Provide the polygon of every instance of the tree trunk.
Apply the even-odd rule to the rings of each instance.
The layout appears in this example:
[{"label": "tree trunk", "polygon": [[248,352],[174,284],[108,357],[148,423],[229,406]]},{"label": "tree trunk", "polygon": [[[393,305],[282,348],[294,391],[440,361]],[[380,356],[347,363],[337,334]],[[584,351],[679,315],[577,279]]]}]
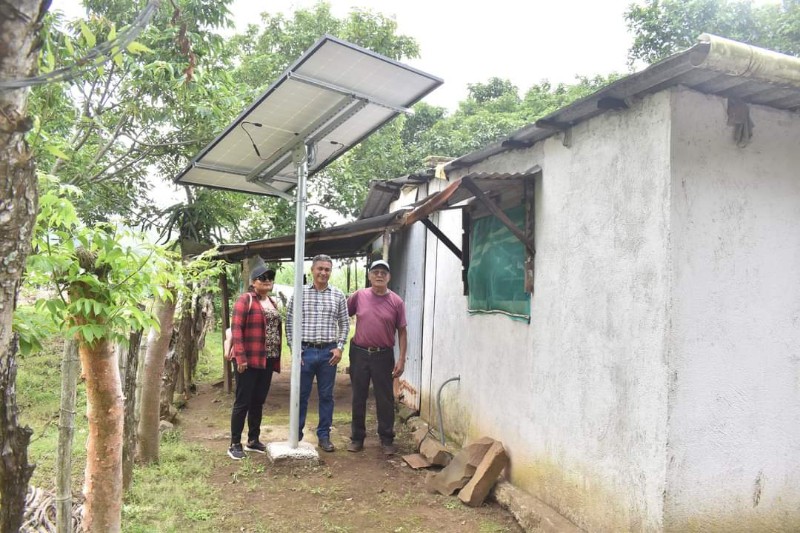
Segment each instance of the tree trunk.
[{"label": "tree trunk", "polygon": [[[18,531],[22,523],[24,513],[28,482],[35,467],[27,463],[27,448],[33,431],[28,427],[18,427],[17,422],[17,411],[15,390],[16,364],[15,356],[16,348],[16,337],[3,344],[8,350],[0,360],[0,389],[2,396],[0,403],[0,448],[2,452],[0,464],[0,531]],[[9,331],[11,323],[10,317],[8,323]]]},{"label": "tree trunk", "polygon": [[127,490],[131,484],[136,443],[137,426],[136,417],[136,384],[139,362],[139,351],[143,330],[132,331],[129,338],[123,382],[124,406],[124,440],[122,461],[123,465],[123,491]]},{"label": "tree trunk", "polygon": [[189,396],[195,392],[196,386],[193,380],[199,358],[199,353],[204,345],[209,322],[213,314],[213,306],[209,295],[205,293],[201,296],[189,296],[182,304],[181,322],[176,343],[176,352],[180,357],[180,367],[182,373],[176,385],[176,394],[181,394],[184,401],[188,400]]},{"label": "tree trunk", "polygon": [[[32,430],[18,427],[15,387],[17,338],[12,334],[12,316],[15,306],[18,286],[30,249],[38,198],[34,161],[24,138],[25,132],[31,128],[32,120],[27,115],[27,89],[0,90],[0,259],[0,363],[0,531],[17,531],[22,523],[28,482],[34,468],[27,461],[27,449]],[[37,35],[49,3],[42,0],[20,0],[15,2],[4,2],[0,8],[0,80],[10,80],[28,77],[36,72],[39,42]]]},{"label": "tree trunk", "polygon": [[160,418],[170,420],[171,416],[170,412],[174,402],[174,396],[178,379],[182,375],[180,372],[180,364],[177,350],[174,349],[174,343],[178,336],[176,332],[173,335],[171,347],[166,357],[162,378],[162,382],[160,404]]},{"label": "tree trunk", "polygon": [[140,417],[138,427],[137,458],[145,464],[159,460],[159,429],[161,394],[161,383],[165,360],[172,336],[176,299],[165,301],[159,299],[156,303],[156,313],[160,326],[160,333],[153,329],[150,333],[148,338],[144,366],[144,378],[142,383]]},{"label": "tree trunk", "polygon": [[59,432],[56,471],[56,527],[58,533],[71,533],[73,524],[72,515],[72,491],[71,487],[72,451],[77,383],[79,371],[78,342],[74,339],[68,339],[65,344],[61,367],[61,405],[59,421]]},{"label": "tree trunk", "polygon": [[123,420],[123,398],[117,358],[113,344],[106,339],[100,339],[89,345],[81,342],[79,351],[84,376],[86,380],[87,412],[89,431],[87,451],[84,492],[85,497],[84,526],[87,531],[99,531],[112,533],[121,532]]}]

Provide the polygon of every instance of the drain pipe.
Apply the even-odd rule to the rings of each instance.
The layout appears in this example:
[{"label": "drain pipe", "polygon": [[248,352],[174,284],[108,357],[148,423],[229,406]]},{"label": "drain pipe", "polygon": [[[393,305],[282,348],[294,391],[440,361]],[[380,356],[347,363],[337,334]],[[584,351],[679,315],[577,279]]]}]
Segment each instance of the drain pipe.
[{"label": "drain pipe", "polygon": [[438,413],[439,431],[441,443],[444,447],[445,443],[445,435],[443,425],[443,420],[441,406],[441,394],[442,390],[447,383],[455,381],[460,381],[460,375],[452,378],[448,379],[441,384],[438,390],[437,395],[437,407]]}]

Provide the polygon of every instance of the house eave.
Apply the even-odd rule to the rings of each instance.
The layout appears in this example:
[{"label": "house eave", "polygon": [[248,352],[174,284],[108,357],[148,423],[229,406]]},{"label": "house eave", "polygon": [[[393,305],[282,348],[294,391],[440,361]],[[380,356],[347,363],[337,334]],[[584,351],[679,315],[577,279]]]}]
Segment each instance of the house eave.
[{"label": "house eave", "polygon": [[668,88],[682,86],[704,93],[794,112],[800,110],[800,58],[794,57],[708,34],[702,34],[694,46],[653,65],[642,71],[625,77],[522,128],[500,141],[456,159],[444,168],[448,171],[471,166],[499,153],[532,145],[580,123],[607,112],[615,112],[632,101]]}]

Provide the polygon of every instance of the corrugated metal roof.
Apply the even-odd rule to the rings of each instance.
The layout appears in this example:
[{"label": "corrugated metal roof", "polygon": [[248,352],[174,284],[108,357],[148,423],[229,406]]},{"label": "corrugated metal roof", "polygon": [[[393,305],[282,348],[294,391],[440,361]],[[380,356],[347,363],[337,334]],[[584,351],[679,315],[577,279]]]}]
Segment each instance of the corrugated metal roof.
[{"label": "corrugated metal roof", "polygon": [[390,180],[373,180],[370,184],[370,188],[359,218],[362,219],[378,216],[387,212],[391,203],[399,198],[400,189],[408,185],[418,185],[426,182],[433,178],[433,169],[424,173],[413,174]]},{"label": "corrugated metal roof", "polygon": [[[367,254],[371,243],[381,236],[385,231],[394,231],[425,218],[435,211],[449,207],[474,196],[466,187],[461,187],[464,179],[458,179],[449,184],[444,190],[434,193],[410,206],[394,212],[357,220],[353,222],[307,233],[305,247],[306,259],[318,254],[327,254],[334,258],[358,257]],[[266,261],[279,262],[294,260],[294,234],[274,238],[250,241],[245,243],[223,244],[217,248],[217,258],[229,261],[239,261],[247,257],[259,255]],[[524,179],[534,177],[540,170],[538,166],[524,173],[472,173],[467,176],[487,195],[496,196],[520,187]],[[391,180],[396,183],[418,183],[419,179],[415,178],[405,182],[398,180]]]},{"label": "corrugated metal roof", "polygon": [[713,36],[704,34],[697,45],[683,52],[670,57],[640,72],[623,78],[515,132],[503,140],[461,157],[446,166],[447,171],[472,165],[501,152],[522,147],[528,147],[561,131],[613,109],[626,108],[631,100],[675,86],[685,86],[700,92],[795,112],[800,110],[800,59],[775,52]]},{"label": "corrugated metal roof", "polygon": [[[319,254],[327,254],[334,258],[353,257],[366,255],[369,245],[387,229],[398,227],[404,212],[399,211],[383,215],[306,233],[305,253],[307,259]],[[219,245],[217,257],[230,261],[238,261],[250,256],[259,255],[266,261],[280,262],[294,260],[294,233],[284,236],[241,243]]]}]

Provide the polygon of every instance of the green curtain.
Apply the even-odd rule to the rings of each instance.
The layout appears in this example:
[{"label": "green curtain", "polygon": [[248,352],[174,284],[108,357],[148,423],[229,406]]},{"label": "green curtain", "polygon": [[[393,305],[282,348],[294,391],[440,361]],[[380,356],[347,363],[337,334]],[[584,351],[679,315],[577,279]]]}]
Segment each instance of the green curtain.
[{"label": "green curtain", "polygon": [[[468,274],[469,291],[468,304],[470,313],[500,313],[505,314],[516,320],[530,321],[530,295],[524,289],[524,277],[525,247],[496,216],[488,216],[474,221],[471,234],[470,259]],[[524,204],[504,211],[520,229],[524,229],[525,211]]]}]

